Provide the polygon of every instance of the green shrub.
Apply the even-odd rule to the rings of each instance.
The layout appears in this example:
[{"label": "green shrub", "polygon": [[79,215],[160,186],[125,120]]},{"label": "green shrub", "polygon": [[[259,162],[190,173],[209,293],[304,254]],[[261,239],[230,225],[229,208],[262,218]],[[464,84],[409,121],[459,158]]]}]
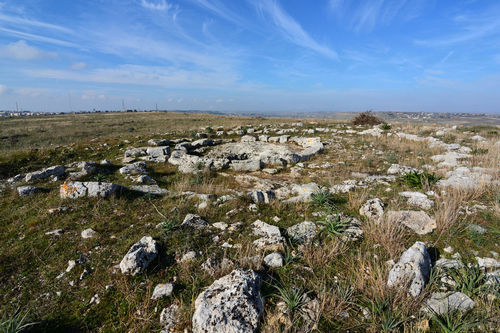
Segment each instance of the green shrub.
[{"label": "green shrub", "polygon": [[431,187],[436,183],[442,178],[432,173],[414,171],[411,171],[413,172],[406,173],[400,176],[399,180],[411,188],[423,189],[425,187]]},{"label": "green shrub", "polygon": [[327,233],[326,234],[331,237],[334,236],[340,236],[351,226],[351,222],[349,217],[344,217],[340,214],[338,214],[333,217],[327,217],[325,220],[320,222],[323,227],[319,234]]},{"label": "green shrub", "polygon": [[391,129],[391,125],[390,125],[386,123],[385,123],[383,124],[382,124],[380,128],[383,130],[387,131]]}]

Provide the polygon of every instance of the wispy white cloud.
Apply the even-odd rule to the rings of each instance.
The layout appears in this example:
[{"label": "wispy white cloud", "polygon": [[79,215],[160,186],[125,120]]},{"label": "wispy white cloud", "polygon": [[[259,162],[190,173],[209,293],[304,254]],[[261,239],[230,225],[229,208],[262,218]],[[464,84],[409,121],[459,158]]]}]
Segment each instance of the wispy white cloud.
[{"label": "wispy white cloud", "polygon": [[44,42],[57,45],[69,47],[78,47],[76,44],[62,40],[54,38],[39,35],[23,32],[16,30],[0,27],[0,32],[3,32],[10,35],[25,39],[37,41]]},{"label": "wispy white cloud", "polygon": [[280,33],[293,43],[302,47],[312,50],[329,58],[337,60],[338,56],[337,52],[327,46],[321,44],[312,38],[293,17],[286,13],[277,2],[272,0],[268,1],[264,0],[259,0],[256,4],[259,10],[263,13],[267,14],[272,20],[275,26],[279,29]]},{"label": "wispy white cloud", "polygon": [[491,35],[496,34],[500,34],[500,21],[496,20],[487,23],[476,25],[469,25],[465,27],[463,31],[457,34],[445,37],[438,38],[434,39],[420,40],[416,40],[414,44],[425,46],[448,46],[482,38]]},{"label": "wispy white cloud", "polygon": [[44,22],[17,16],[7,15],[0,13],[0,22],[7,23],[11,23],[17,26],[29,26],[54,30],[66,33],[71,33],[75,32],[72,29],[58,25]]},{"label": "wispy white cloud", "polygon": [[35,47],[30,45],[24,40],[19,40],[19,41],[8,44],[4,46],[0,46],[0,58],[8,58],[20,60],[31,60],[40,59],[53,58],[57,57],[57,53],[53,52],[47,52]]},{"label": "wispy white cloud", "polygon": [[171,7],[172,9],[172,4],[167,3],[165,0],[153,1],[141,0],[141,3],[142,7],[143,7],[150,10],[163,11],[168,11]]},{"label": "wispy white cloud", "polygon": [[8,86],[2,85],[0,83],[0,96],[1,96],[7,93],[8,88],[6,87]]},{"label": "wispy white cloud", "polygon": [[245,20],[234,12],[230,10],[218,0],[190,0],[195,4],[204,9],[209,11],[226,20],[230,22],[234,23],[238,25],[244,25]]}]

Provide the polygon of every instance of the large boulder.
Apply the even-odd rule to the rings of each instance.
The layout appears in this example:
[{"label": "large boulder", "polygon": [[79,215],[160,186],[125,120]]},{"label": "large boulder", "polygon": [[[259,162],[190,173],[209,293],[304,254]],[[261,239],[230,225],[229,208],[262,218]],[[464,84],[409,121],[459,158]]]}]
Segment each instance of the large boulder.
[{"label": "large boulder", "polygon": [[435,219],[429,216],[426,212],[422,211],[417,211],[404,210],[400,211],[389,211],[385,214],[385,218],[392,223],[401,224],[409,228],[416,233],[420,235],[424,235],[430,233],[436,229],[437,225]]},{"label": "large boulder", "polygon": [[111,183],[91,182],[64,182],[60,187],[60,197],[64,199],[65,198],[70,198],[72,199],[86,197],[97,197],[99,196],[104,198],[109,196],[124,188],[122,186],[115,184]]},{"label": "large boulder", "polygon": [[60,177],[64,175],[65,173],[65,167],[60,165],[56,165],[58,166],[53,166],[45,169],[33,172],[27,173],[25,177],[25,181],[27,182],[31,182],[40,180],[45,179],[51,177]]},{"label": "large boulder", "polygon": [[142,273],[157,256],[158,254],[158,249],[156,241],[152,237],[148,236],[143,236],[141,240],[133,245],[129,250],[120,263],[120,268],[122,273],[125,274],[135,275],[139,273]]},{"label": "large boulder", "polygon": [[392,268],[389,273],[387,284],[389,287],[398,286],[408,287],[408,293],[414,297],[420,295],[420,294],[428,281],[431,267],[431,259],[424,242],[417,242],[403,253],[400,259]]},{"label": "large boulder", "polygon": [[259,320],[263,310],[263,301],[260,292],[261,281],[260,276],[251,270],[236,269],[229,274],[217,280],[197,297],[195,304],[195,309],[192,320],[192,325],[193,333],[248,332],[256,332]]}]

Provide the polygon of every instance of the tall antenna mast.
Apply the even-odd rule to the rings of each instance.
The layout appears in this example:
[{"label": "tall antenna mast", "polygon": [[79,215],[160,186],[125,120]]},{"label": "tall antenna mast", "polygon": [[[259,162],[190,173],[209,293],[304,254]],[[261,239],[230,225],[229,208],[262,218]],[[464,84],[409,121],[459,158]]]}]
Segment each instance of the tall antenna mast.
[{"label": "tall antenna mast", "polygon": [[158,106],[156,102],[156,112],[158,112]]},{"label": "tall antenna mast", "polygon": [[122,111],[125,111],[125,108],[124,99],[122,99]]},{"label": "tall antenna mast", "polygon": [[16,112],[19,112],[18,103],[16,100]]}]

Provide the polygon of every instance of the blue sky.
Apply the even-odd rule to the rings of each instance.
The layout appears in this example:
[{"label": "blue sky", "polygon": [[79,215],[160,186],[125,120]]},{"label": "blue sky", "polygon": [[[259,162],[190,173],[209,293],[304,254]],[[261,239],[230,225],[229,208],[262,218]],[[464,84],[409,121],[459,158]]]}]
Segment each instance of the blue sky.
[{"label": "blue sky", "polygon": [[120,109],[123,99],[127,108],[154,109],[156,104],[162,109],[194,109],[236,111],[343,111],[386,110],[444,112],[500,112],[500,2],[484,0],[313,0],[182,0],[0,0],[0,109],[13,109],[17,100],[21,109],[41,111],[61,111],[89,109]]}]

